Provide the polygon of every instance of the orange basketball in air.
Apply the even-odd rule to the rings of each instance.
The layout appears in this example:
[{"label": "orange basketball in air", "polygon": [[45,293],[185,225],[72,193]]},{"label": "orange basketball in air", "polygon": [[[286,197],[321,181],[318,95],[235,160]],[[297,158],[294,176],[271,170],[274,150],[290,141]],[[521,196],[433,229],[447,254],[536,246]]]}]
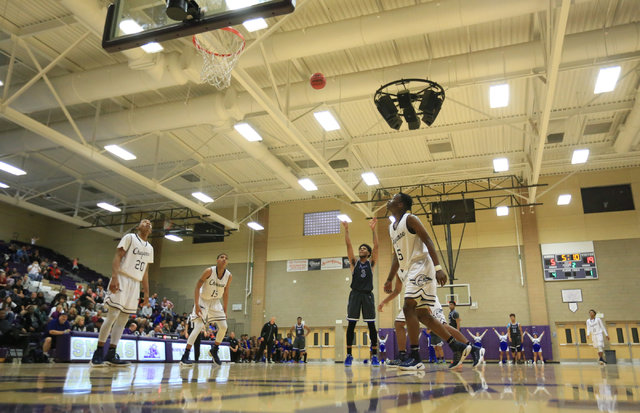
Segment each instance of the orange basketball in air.
[{"label": "orange basketball in air", "polygon": [[325,76],[321,73],[316,73],[312,75],[310,79],[310,83],[313,88],[317,90],[324,88],[326,85],[326,81]]}]

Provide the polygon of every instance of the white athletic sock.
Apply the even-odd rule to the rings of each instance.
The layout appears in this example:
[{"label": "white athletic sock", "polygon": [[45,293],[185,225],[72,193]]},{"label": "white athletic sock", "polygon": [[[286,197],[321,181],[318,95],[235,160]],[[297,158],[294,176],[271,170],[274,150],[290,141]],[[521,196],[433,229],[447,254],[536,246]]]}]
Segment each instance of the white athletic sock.
[{"label": "white athletic sock", "polygon": [[116,347],[122,335],[127,322],[129,319],[129,314],[125,313],[120,313],[112,329],[110,345]]},{"label": "white athletic sock", "polygon": [[204,326],[204,325],[203,321],[199,318],[197,318],[193,323],[194,327],[188,338],[187,343],[188,345],[193,346],[198,336],[202,330]]},{"label": "white athletic sock", "polygon": [[226,333],[228,327],[227,324],[226,320],[222,320],[220,321],[216,321],[217,327],[218,325],[218,330],[216,334],[216,338],[215,343],[219,345],[222,341]]}]

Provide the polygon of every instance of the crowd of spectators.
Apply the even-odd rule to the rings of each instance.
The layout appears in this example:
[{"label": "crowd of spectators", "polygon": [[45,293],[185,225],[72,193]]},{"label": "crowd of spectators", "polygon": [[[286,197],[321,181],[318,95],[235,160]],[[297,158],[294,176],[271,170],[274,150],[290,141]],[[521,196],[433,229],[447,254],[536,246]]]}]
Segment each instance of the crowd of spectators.
[{"label": "crowd of spectators", "polygon": [[[55,345],[55,340],[57,336],[71,332],[99,332],[108,309],[103,305],[107,287],[101,278],[84,285],[78,284],[75,291],[67,291],[63,286],[50,302],[39,287],[42,279],[53,280],[59,278],[64,270],[58,267],[55,261],[50,262],[45,258],[39,257],[38,249],[27,246],[20,247],[13,244],[8,247],[10,252],[0,254],[0,347],[12,346],[25,348],[29,342],[38,343],[46,355]],[[178,314],[174,309],[174,304],[167,297],[159,298],[157,292],[150,297],[149,306],[142,306],[142,299],[136,314],[132,315],[123,334],[152,337],[167,337],[187,339],[190,333],[187,313]],[[291,334],[284,338],[275,341],[270,358],[265,352],[259,358],[260,339],[243,333],[238,340],[233,331],[223,340],[229,342],[232,362],[264,361],[270,359],[276,362],[292,361],[292,343]],[[201,334],[200,340],[215,340],[217,328],[212,323]],[[27,272],[22,274],[12,265],[17,263],[28,264]],[[77,258],[73,262],[77,269]]]}]

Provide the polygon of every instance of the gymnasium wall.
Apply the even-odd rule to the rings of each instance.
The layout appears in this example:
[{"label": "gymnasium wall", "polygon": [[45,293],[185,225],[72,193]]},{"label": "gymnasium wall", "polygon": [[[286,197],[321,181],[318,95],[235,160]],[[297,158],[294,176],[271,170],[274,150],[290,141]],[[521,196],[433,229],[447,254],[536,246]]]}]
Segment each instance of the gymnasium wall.
[{"label": "gymnasium wall", "polygon": [[81,263],[107,276],[111,271],[111,263],[114,255],[117,242],[109,236],[85,229],[79,229],[73,225],[14,206],[0,202],[0,238],[7,242],[17,237],[17,241],[30,242],[32,236],[36,234],[39,239],[37,244],[50,248],[70,257],[79,257]]}]

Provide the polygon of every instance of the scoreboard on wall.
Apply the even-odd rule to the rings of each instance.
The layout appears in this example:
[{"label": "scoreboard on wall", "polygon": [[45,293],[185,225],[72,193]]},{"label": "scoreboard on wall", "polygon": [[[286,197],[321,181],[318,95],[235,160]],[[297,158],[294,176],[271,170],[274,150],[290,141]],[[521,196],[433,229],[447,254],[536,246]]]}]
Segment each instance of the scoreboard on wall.
[{"label": "scoreboard on wall", "polygon": [[596,259],[592,242],[580,242],[576,243],[550,244],[542,244],[541,247],[543,263],[544,277],[545,281],[572,280],[592,280],[598,278]]}]

